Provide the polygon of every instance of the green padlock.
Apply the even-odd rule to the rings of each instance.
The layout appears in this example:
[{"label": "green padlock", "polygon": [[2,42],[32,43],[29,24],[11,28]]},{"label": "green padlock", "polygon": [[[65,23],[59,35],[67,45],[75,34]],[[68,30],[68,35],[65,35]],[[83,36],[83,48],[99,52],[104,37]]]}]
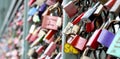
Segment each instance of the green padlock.
[{"label": "green padlock", "polygon": [[113,40],[110,46],[107,51],[107,54],[109,54],[120,58],[120,52],[119,54],[120,50],[120,28]]}]

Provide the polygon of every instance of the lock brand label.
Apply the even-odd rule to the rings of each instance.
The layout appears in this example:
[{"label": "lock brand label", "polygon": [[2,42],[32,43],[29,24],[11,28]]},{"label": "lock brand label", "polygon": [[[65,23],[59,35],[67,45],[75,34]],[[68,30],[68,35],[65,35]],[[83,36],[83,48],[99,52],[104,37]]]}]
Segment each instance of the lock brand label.
[{"label": "lock brand label", "polygon": [[78,54],[80,52],[71,45],[67,43],[64,45],[64,51],[65,53],[69,53]]},{"label": "lock brand label", "polygon": [[109,54],[120,58],[120,52],[119,54],[120,50],[120,30],[119,30],[112,42],[107,52],[107,54]]}]

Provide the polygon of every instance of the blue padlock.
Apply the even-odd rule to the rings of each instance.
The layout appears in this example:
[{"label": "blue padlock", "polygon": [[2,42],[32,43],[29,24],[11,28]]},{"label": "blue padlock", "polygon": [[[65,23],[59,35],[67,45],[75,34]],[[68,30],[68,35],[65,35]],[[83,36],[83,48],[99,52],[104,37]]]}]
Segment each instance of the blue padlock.
[{"label": "blue padlock", "polygon": [[31,16],[32,16],[37,12],[37,8],[33,7],[28,11],[28,15]]}]

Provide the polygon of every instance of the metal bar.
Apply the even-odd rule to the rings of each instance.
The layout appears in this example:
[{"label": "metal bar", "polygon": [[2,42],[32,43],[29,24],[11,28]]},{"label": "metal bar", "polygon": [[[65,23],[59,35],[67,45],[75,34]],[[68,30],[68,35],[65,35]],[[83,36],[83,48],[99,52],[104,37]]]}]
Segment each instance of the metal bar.
[{"label": "metal bar", "polygon": [[28,14],[27,16],[28,7],[27,2],[28,4],[28,0],[24,0],[24,19],[23,23],[24,21],[23,26],[23,39],[22,46],[23,52],[22,50],[22,55],[21,59],[29,59],[28,55],[27,55],[29,47],[28,43],[25,39],[26,35],[27,37],[28,31],[28,21],[27,23]]},{"label": "metal bar", "polygon": [[[64,34],[62,34],[62,59],[77,59],[77,55],[72,54],[68,54],[64,52],[64,45],[66,42],[66,35]],[[71,20],[67,17],[67,15],[64,10],[63,8],[63,25],[62,30],[65,28],[68,22],[69,21]],[[69,2],[69,1],[73,1],[71,0],[63,0],[63,6]]]},{"label": "metal bar", "polygon": [[7,13],[3,24],[0,31],[0,38],[3,33],[5,28],[10,16],[11,16],[11,12],[12,13],[14,8],[17,1],[18,0],[12,0],[11,6],[10,7]]}]

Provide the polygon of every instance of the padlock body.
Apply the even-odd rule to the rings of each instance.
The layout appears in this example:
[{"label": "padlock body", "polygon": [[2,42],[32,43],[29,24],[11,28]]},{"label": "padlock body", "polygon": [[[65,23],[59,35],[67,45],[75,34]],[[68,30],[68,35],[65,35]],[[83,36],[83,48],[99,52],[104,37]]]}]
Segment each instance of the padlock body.
[{"label": "padlock body", "polygon": [[[77,9],[71,0],[70,2],[63,7],[65,11],[69,17],[70,18],[74,16],[77,12]],[[72,9],[72,10],[71,11],[71,9]]]},{"label": "padlock body", "polygon": [[100,43],[106,47],[110,48],[109,47],[110,45],[113,40],[113,39],[115,35],[111,32],[107,31],[109,30],[103,29],[101,32],[100,37],[99,35],[98,42]]},{"label": "padlock body", "polygon": [[101,32],[101,29],[97,29],[99,30],[96,30],[90,38],[86,46],[90,47],[90,48],[94,49],[98,48],[99,43],[97,41],[99,36]]},{"label": "padlock body", "polygon": [[120,52],[119,54],[120,50],[120,31],[119,29],[113,40],[110,46],[107,51],[107,54],[115,56],[120,58]]}]

